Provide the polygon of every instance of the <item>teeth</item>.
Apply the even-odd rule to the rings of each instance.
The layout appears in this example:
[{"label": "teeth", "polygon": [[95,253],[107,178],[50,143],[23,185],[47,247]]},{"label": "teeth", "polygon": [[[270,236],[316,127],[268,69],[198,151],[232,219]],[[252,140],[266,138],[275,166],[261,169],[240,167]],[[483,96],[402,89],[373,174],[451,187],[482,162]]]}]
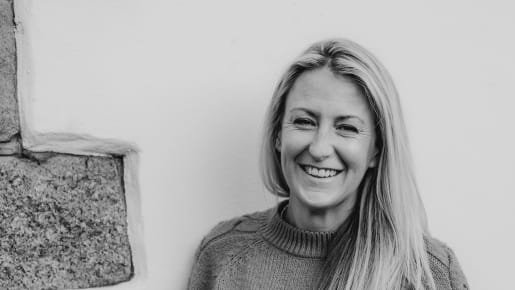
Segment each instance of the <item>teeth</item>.
[{"label": "teeth", "polygon": [[326,169],[320,169],[320,170],[316,168],[308,166],[306,166],[304,167],[308,174],[313,176],[325,178],[334,176],[338,173],[334,170]]}]

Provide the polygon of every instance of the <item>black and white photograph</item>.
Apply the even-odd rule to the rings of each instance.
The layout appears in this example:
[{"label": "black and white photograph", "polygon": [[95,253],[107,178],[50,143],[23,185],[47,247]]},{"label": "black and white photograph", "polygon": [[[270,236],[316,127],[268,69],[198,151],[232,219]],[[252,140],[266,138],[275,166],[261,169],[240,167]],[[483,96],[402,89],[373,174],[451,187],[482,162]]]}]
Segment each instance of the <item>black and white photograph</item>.
[{"label": "black and white photograph", "polygon": [[508,1],[431,1],[415,0],[373,1],[299,0],[274,1],[90,0],[0,0],[0,290],[96,289],[100,290],[317,289],[362,290],[417,290],[512,289],[515,234],[515,113],[515,5]]}]

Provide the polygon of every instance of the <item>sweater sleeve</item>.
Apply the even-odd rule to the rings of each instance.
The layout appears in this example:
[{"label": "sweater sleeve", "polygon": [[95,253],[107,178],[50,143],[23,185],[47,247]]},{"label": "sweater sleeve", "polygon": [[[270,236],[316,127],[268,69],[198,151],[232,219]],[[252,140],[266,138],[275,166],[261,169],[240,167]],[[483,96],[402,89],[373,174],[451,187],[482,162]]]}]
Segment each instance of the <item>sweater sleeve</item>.
[{"label": "sweater sleeve", "polygon": [[206,289],[210,289],[210,281],[209,277],[211,276],[209,267],[206,262],[201,260],[201,256],[202,250],[204,246],[206,238],[204,238],[195,252],[194,261],[190,274],[189,280],[188,281],[188,285],[187,289],[195,290]]},{"label": "sweater sleeve", "polygon": [[469,287],[467,281],[459,263],[455,254],[453,250],[447,247],[448,254],[449,268],[449,275],[450,279],[451,287],[454,290],[462,290],[469,289]]},{"label": "sweater sleeve", "polygon": [[188,282],[188,289],[193,290],[214,289],[218,274],[221,270],[227,253],[223,248],[213,247],[213,242],[230,233],[235,226],[241,222],[241,218],[236,218],[229,220],[220,222],[203,238],[195,254],[194,262]]}]

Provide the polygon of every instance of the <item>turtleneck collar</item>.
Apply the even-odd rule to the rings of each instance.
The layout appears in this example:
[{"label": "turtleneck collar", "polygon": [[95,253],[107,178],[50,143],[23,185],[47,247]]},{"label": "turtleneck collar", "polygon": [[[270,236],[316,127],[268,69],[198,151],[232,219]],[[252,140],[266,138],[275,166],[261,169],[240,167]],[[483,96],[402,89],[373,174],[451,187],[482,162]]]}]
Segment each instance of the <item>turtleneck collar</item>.
[{"label": "turtleneck collar", "polygon": [[329,247],[329,243],[336,234],[336,231],[316,232],[300,229],[291,225],[279,215],[288,203],[288,200],[284,200],[278,204],[262,222],[261,227],[261,231],[264,238],[278,248],[294,255],[311,258],[326,258]]}]

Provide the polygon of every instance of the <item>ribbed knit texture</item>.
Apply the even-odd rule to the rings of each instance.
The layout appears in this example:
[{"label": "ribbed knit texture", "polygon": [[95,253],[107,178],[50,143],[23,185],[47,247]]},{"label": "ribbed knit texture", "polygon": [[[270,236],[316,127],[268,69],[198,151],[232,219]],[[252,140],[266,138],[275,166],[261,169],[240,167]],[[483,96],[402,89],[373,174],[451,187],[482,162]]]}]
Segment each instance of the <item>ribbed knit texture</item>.
[{"label": "ribbed knit texture", "polygon": [[[277,206],[266,211],[254,213],[219,223],[203,240],[197,251],[194,264],[189,281],[188,289],[315,289],[323,268],[331,239],[335,236],[336,232],[313,232],[299,229],[289,224],[281,218],[279,214],[288,201],[283,201]],[[465,278],[452,251],[442,243],[434,239],[428,238],[426,242],[431,269],[438,289],[468,289]]]},{"label": "ribbed knit texture", "polygon": [[261,229],[263,237],[278,248],[296,256],[312,258],[324,258],[327,254],[328,247],[331,240],[337,232],[313,232],[299,229],[289,224],[280,217],[277,213],[282,211],[282,210],[286,203],[283,202],[270,220],[261,224]]}]

